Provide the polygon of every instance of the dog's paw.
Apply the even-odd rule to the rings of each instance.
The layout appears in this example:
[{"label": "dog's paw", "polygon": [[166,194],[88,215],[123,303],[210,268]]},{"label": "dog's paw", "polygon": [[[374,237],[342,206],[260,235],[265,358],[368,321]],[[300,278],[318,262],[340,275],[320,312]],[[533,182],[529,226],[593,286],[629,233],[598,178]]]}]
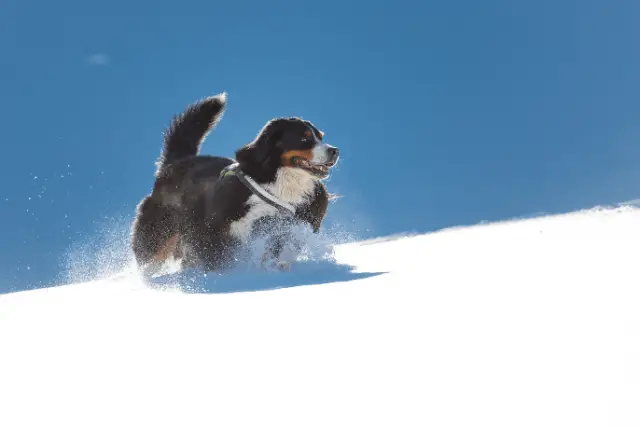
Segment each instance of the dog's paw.
[{"label": "dog's paw", "polygon": [[161,264],[159,263],[152,262],[139,266],[138,271],[142,278],[146,280],[150,279],[157,275],[161,272]]},{"label": "dog's paw", "polygon": [[277,264],[277,266],[278,270],[283,271],[287,271],[287,272],[291,271],[291,263],[286,261],[279,261]]}]

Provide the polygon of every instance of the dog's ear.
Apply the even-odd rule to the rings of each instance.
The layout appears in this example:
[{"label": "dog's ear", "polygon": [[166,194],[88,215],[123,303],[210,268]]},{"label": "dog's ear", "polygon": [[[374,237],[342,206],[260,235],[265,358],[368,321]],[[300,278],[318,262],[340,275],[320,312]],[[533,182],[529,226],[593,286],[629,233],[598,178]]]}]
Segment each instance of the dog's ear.
[{"label": "dog's ear", "polygon": [[274,146],[280,148],[282,147],[282,143],[283,143],[282,139],[284,132],[281,130],[275,130],[275,131],[271,133],[268,137],[267,147],[268,146]]},{"label": "dog's ear", "polygon": [[236,151],[236,160],[240,163],[257,166],[265,163],[269,157],[271,147],[276,147],[282,137],[283,132],[278,128],[274,122],[269,122],[263,129],[254,141],[251,142]]},{"label": "dog's ear", "polygon": [[251,165],[253,166],[262,164],[267,159],[268,155],[268,148],[264,141],[258,139],[248,144],[247,144],[236,151],[236,160],[241,164]]}]

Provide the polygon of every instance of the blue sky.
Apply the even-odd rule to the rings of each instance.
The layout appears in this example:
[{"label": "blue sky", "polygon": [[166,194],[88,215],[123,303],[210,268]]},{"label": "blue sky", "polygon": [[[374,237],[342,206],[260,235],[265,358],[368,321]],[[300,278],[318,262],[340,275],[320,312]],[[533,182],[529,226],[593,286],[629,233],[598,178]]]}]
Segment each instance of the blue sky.
[{"label": "blue sky", "polygon": [[310,120],[326,133],[326,141],[341,148],[342,162],[327,184],[344,197],[331,206],[327,222],[365,238],[406,231],[424,232],[452,226],[504,219],[542,212],[555,213],[640,198],[640,120],[640,54],[638,50],[640,3],[632,1],[488,1],[406,2],[354,1],[132,2],[117,1],[5,2],[0,19],[0,103],[3,161],[0,195],[0,290],[55,282],[65,268],[64,259],[72,246],[94,241],[116,217],[121,229],[127,226],[136,204],[150,189],[163,130],[173,115],[198,98],[227,90],[229,97],[227,114],[205,144],[203,153],[231,155],[236,147],[251,140],[269,118],[296,114]]}]

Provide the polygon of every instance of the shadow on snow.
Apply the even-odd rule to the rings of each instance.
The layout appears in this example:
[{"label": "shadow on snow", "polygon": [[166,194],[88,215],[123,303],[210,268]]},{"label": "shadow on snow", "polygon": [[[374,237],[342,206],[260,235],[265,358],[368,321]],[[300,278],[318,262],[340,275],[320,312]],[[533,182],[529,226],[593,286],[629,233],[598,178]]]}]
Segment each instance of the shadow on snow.
[{"label": "shadow on snow", "polygon": [[211,273],[205,274],[196,270],[171,274],[151,279],[150,286],[160,288],[170,288],[177,287],[189,293],[225,293],[272,290],[276,289],[309,285],[315,285],[356,280],[384,274],[386,272],[354,272],[352,266],[344,264],[338,264],[333,261],[325,260],[298,262],[293,264],[290,271],[270,271],[260,270],[254,267],[239,268],[223,273]]}]

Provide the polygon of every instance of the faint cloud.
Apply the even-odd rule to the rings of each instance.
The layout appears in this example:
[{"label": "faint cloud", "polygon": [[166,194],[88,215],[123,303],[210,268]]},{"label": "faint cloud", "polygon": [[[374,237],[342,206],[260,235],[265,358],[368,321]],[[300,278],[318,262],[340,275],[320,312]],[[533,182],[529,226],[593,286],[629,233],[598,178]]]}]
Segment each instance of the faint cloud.
[{"label": "faint cloud", "polygon": [[110,62],[110,58],[107,54],[101,53],[96,53],[89,56],[88,56],[86,60],[88,65],[95,66],[102,66],[106,65]]}]

